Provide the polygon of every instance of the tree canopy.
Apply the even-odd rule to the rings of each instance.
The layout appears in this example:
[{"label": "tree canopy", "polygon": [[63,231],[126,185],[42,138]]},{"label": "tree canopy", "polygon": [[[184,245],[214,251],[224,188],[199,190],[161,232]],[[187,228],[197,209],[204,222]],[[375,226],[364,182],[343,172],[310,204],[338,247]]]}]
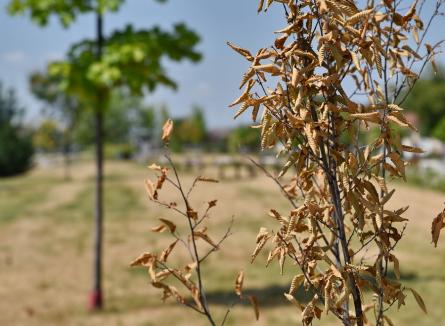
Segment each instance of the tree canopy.
[{"label": "tree canopy", "polygon": [[45,119],[40,125],[35,132],[33,136],[33,142],[35,147],[44,151],[50,152],[60,149],[61,145],[62,134],[56,121],[49,119]]},{"label": "tree canopy", "polygon": [[[197,63],[201,58],[201,54],[195,49],[200,40],[199,36],[182,23],[174,25],[173,31],[166,31],[156,26],[152,28],[136,30],[130,25],[115,31],[110,35],[105,37],[101,59],[97,58],[98,47],[96,39],[85,39],[73,45],[67,53],[66,59],[50,63],[45,74],[54,79],[59,79],[62,90],[77,97],[82,102],[84,106],[93,107],[97,99],[96,92],[98,88],[109,95],[111,89],[118,87],[127,87],[133,94],[141,95],[146,91],[154,91],[158,85],[164,85],[176,89],[176,82],[167,74],[163,65],[165,57],[175,62],[186,59]],[[29,15],[38,24],[42,26],[47,25],[51,16],[57,17],[62,25],[66,27],[73,23],[78,15],[92,12],[103,13],[110,11],[117,11],[125,0],[10,0],[8,8],[11,15]],[[158,2],[167,2],[164,0],[154,0]]]},{"label": "tree canopy", "polygon": [[63,81],[61,86],[68,93],[77,95],[81,101],[91,104],[96,99],[96,90],[100,88],[107,92],[116,87],[124,87],[129,89],[133,95],[141,95],[146,91],[154,91],[159,84],[176,89],[176,83],[167,74],[163,64],[164,57],[174,61],[179,61],[183,59],[188,59],[195,63],[202,58],[195,48],[199,41],[199,36],[182,24],[176,24],[172,32],[162,31],[158,26],[150,29],[136,31],[129,25],[123,30],[117,31],[106,39],[102,59],[98,62],[96,56],[96,45],[94,40],[85,40],[73,45],[68,52],[67,59],[50,63],[48,67],[48,74]]},{"label": "tree canopy", "polygon": [[[65,27],[67,27],[73,23],[78,15],[93,11],[98,11],[102,12],[109,11],[117,11],[125,0],[99,0],[95,1],[87,0],[11,0],[8,6],[9,13],[13,15],[20,14],[29,14],[34,22],[42,26],[47,25],[51,16],[57,16],[61,24]],[[165,2],[165,0],[154,0],[158,2]]]}]

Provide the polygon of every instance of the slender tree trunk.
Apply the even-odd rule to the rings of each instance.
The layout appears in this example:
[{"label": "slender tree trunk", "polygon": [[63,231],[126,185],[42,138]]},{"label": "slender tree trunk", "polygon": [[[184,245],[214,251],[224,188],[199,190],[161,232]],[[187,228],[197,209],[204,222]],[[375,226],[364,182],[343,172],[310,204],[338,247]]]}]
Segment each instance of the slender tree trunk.
[{"label": "slender tree trunk", "polygon": [[[95,220],[94,245],[93,278],[93,289],[90,298],[90,308],[93,310],[100,310],[103,306],[102,279],[102,257],[103,213],[103,129],[103,117],[104,93],[98,88],[97,95],[97,100],[95,110],[95,139],[96,161],[95,197]],[[99,11],[97,14],[97,60],[100,60],[102,56],[103,40],[103,24],[102,15]]]},{"label": "slender tree trunk", "polygon": [[64,178],[66,181],[71,179],[70,167],[71,163],[71,157],[70,159],[71,151],[71,138],[70,131],[66,131],[64,139],[63,149],[64,165]]},{"label": "slender tree trunk", "polygon": [[[337,251],[341,248],[344,266],[351,263],[351,259],[345,231],[344,218],[341,200],[340,191],[338,187],[337,167],[334,160],[331,162],[327,154],[324,146],[320,146],[321,157],[323,162],[322,166],[327,178],[329,189],[334,207],[334,215],[338,233]],[[355,323],[358,326],[364,326],[362,305],[360,292],[353,274],[350,271],[347,275],[349,285],[353,299],[356,320]],[[349,315],[349,306],[347,302],[344,307],[346,310],[343,316],[343,325],[348,326],[352,325]],[[311,106],[311,114],[314,121],[318,122],[318,117],[315,109]],[[340,251],[338,251],[337,262],[341,264],[340,257]]]}]

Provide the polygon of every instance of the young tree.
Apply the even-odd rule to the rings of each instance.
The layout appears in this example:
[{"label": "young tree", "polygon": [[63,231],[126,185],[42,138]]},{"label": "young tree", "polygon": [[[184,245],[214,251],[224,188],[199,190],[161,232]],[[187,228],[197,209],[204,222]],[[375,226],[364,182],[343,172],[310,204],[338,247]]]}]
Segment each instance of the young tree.
[{"label": "young tree", "polygon": [[[175,88],[176,84],[167,74],[163,66],[164,58],[176,61],[186,59],[196,62],[202,58],[195,48],[200,38],[183,24],[176,24],[171,32],[163,31],[158,27],[136,30],[130,25],[107,36],[103,33],[103,21],[105,13],[109,11],[118,11],[124,0],[57,0],[53,1],[11,0],[9,6],[10,13],[15,14],[29,13],[32,19],[40,25],[47,25],[50,16],[56,15],[64,26],[69,26],[79,14],[94,13],[96,18],[96,39],[87,39],[73,45],[69,51],[66,60],[49,63],[48,74],[61,80],[61,86],[66,93],[76,97],[84,110],[91,110],[94,114],[96,165],[95,224],[93,290],[90,297],[92,309],[102,309],[102,241],[103,201],[103,123],[112,90],[118,87],[126,88],[135,95],[142,95],[146,90],[152,91],[159,85]],[[166,0],[157,0],[158,3]]]},{"label": "young tree", "polygon": [[[414,1],[407,9],[400,1],[384,0],[380,2],[369,1],[361,8],[356,1],[345,0],[335,1],[328,0],[298,1],[272,0],[267,2],[260,0],[259,11],[266,10],[273,2],[283,7],[287,26],[277,32],[278,37],[272,47],[259,50],[255,56],[247,50],[229,43],[232,48],[252,63],[242,80],[243,93],[231,106],[241,105],[236,117],[252,107],[254,122],[261,108],[261,141],[263,149],[273,147],[277,142],[286,146],[281,154],[288,158],[279,178],[291,170],[296,170],[291,183],[283,186],[279,179],[266,172],[277,183],[292,207],[289,213],[283,214],[275,210],[269,212],[281,226],[276,232],[261,230],[257,240],[257,246],[252,257],[256,257],[269,239],[274,239],[267,263],[277,258],[282,269],[286,257],[294,261],[302,270],[294,278],[286,298],[301,308],[303,325],[310,325],[314,318],[320,318],[323,310],[338,317],[344,325],[364,325],[368,317],[366,313],[373,310],[376,325],[393,324],[385,312],[396,303],[400,306],[405,303],[406,292],[411,291],[422,309],[427,312],[423,301],[417,292],[388,277],[388,269],[391,264],[399,280],[399,263],[393,251],[403,235],[405,219],[402,215],[408,209],[388,210],[387,205],[395,190],[389,190],[388,177],[406,179],[403,152],[421,152],[421,150],[401,144],[400,136],[395,127],[413,127],[404,117],[401,105],[418,78],[426,63],[433,60],[439,46],[425,43],[425,37],[433,19],[439,15],[444,1],[438,0],[430,20],[425,26],[420,18],[425,1]],[[297,302],[293,294],[301,284],[313,294],[309,303],[304,305]],[[376,138],[364,144],[358,141],[360,133],[374,125],[379,127],[380,131]],[[366,287],[372,290],[377,299],[366,306],[362,294]],[[379,254],[373,259],[367,258],[364,251],[372,248]],[[359,101],[364,94],[370,103],[365,106]],[[352,83],[356,88],[347,87]]]},{"label": "young tree", "polygon": [[[403,236],[407,219],[402,216],[409,208],[389,209],[388,204],[395,192],[388,181],[399,178],[406,179],[403,152],[420,153],[421,149],[401,144],[399,128],[415,128],[406,120],[401,106],[427,63],[434,60],[439,44],[429,46],[425,38],[433,20],[442,13],[443,0],[437,0],[429,22],[424,25],[420,17],[426,1],[413,1],[408,8],[400,1],[384,0],[378,3],[372,0],[360,3],[349,0],[260,0],[258,12],[266,10],[274,3],[282,7],[287,25],[279,31],[273,46],[261,49],[254,55],[249,51],[229,43],[230,47],[247,59],[251,65],[242,78],[243,93],[230,106],[240,106],[236,118],[251,108],[254,124],[261,110],[260,124],[254,127],[261,129],[261,145],[263,149],[272,148],[279,142],[285,146],[280,154],[288,159],[277,177],[258,165],[277,185],[289,203],[290,211],[283,214],[273,209],[268,214],[278,222],[277,231],[260,228],[252,258],[252,263],[269,242],[272,242],[266,265],[277,259],[282,274],[285,260],[290,258],[293,275],[289,291],[283,295],[301,311],[302,325],[312,325],[314,318],[321,318],[322,312],[334,314],[344,325],[369,325],[372,317],[377,325],[394,325],[387,312],[396,304],[400,307],[405,304],[406,294],[410,291],[421,309],[426,313],[426,306],[418,292],[401,284],[399,262],[393,251]],[[210,325],[216,324],[206,308],[202,287],[187,282],[191,269],[173,269],[164,263],[180,239],[175,242],[159,255],[150,252],[140,256],[132,264],[147,267],[153,286],[164,290],[164,298],[171,297],[208,317]],[[175,180],[169,179],[167,167],[150,166],[159,173],[156,183],[147,179],[147,189],[150,199],[183,215],[190,224],[190,240],[194,235],[194,221],[202,221],[188,203],[188,192],[184,192],[176,170],[172,164]],[[159,201],[159,190],[168,182],[183,195],[185,211],[178,209],[178,204]],[[191,292],[195,305],[184,299],[174,287],[169,285],[169,276],[174,276]],[[436,245],[445,221],[445,211],[435,217],[432,228],[432,239]],[[175,236],[176,224],[161,218],[162,224],[153,231],[169,230]],[[298,302],[294,295],[301,285],[306,290],[309,302]],[[380,131],[373,137],[360,137],[363,132],[368,133],[374,125]],[[289,184],[282,184],[281,176],[294,172]],[[169,120],[164,128],[167,140],[173,125]],[[366,303],[365,289],[373,293],[373,301]],[[387,272],[392,266],[396,279],[391,278]],[[242,285],[243,277],[241,273],[236,286]],[[367,97],[369,103],[363,104],[363,96]],[[377,254],[367,256],[368,249]],[[193,261],[201,262],[197,253]]]},{"label": "young tree", "polygon": [[[166,153],[165,157],[169,164],[168,167],[152,164],[149,168],[157,173],[156,181],[146,179],[146,187],[149,199],[154,203],[166,208],[181,218],[178,222],[163,218],[159,218],[161,225],[152,228],[152,232],[161,233],[168,230],[173,242],[159,254],[152,251],[143,253],[131,262],[130,266],[141,266],[147,268],[152,286],[163,291],[162,301],[171,298],[206,318],[210,325],[216,325],[216,319],[210,307],[204,284],[209,273],[204,273],[204,265],[208,258],[218,251],[223,243],[231,234],[233,218],[225,233],[218,240],[214,240],[206,223],[210,218],[211,212],[217,204],[217,200],[210,200],[204,209],[197,209],[192,199],[192,192],[203,183],[218,183],[218,180],[198,175],[187,189],[179,176],[177,168],[168,151],[170,139],[173,133],[174,122],[169,118],[163,126],[162,139],[165,145]],[[254,309],[257,321],[259,317],[258,303],[255,296],[245,294],[243,290],[244,272],[240,271],[235,282],[235,292],[238,297],[228,308],[222,320],[220,325],[224,326],[235,303],[248,300]],[[162,199],[160,194],[163,188],[169,187],[168,192],[177,196],[178,200],[173,202]],[[184,257],[190,261],[185,266],[183,262]],[[181,257],[179,261],[174,258]],[[177,231],[181,226],[181,232]]]}]

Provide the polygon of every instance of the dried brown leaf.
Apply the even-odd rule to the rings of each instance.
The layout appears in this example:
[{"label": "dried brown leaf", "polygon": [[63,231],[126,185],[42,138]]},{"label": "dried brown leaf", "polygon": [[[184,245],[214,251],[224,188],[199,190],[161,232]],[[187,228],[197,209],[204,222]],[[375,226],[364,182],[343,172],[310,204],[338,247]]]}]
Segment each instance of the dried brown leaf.
[{"label": "dried brown leaf", "polygon": [[217,200],[212,200],[208,202],[208,207],[209,209],[216,206],[217,202]]},{"label": "dried brown leaf", "polygon": [[207,182],[218,183],[219,181],[217,179],[201,176],[196,180],[203,182]]},{"label": "dried brown leaf", "polygon": [[174,242],[169,245],[166,249],[164,249],[159,258],[159,261],[165,263],[179,240],[175,240]]},{"label": "dried brown leaf", "polygon": [[244,280],[244,271],[240,271],[236,279],[235,286],[235,293],[240,297],[242,297],[243,284]]},{"label": "dried brown leaf", "polygon": [[154,183],[151,180],[147,179],[145,180],[145,184],[148,196],[149,196],[150,200],[154,200],[157,199],[155,187]]},{"label": "dried brown leaf", "polygon": [[154,254],[148,252],[141,254],[141,255],[130,263],[131,268],[132,267],[137,266],[143,266],[147,267],[151,265],[156,261],[156,257]]},{"label": "dried brown leaf", "polygon": [[425,304],[422,298],[418,292],[411,288],[408,289],[412,292],[412,293],[417,303],[424,313],[427,314],[427,309]]},{"label": "dried brown leaf", "polygon": [[380,123],[381,119],[380,118],[380,113],[378,112],[371,112],[369,113],[357,113],[349,115],[353,118],[354,118],[365,121],[375,123]]},{"label": "dried brown leaf", "polygon": [[216,243],[206,234],[204,230],[197,230],[199,231],[194,231],[193,234],[194,237],[199,238],[203,240],[209,244],[213,247],[216,248],[218,247]]},{"label": "dried brown leaf", "polygon": [[292,280],[289,291],[289,295],[293,295],[298,289],[303,282],[305,278],[303,274],[301,274],[294,276],[294,278]]},{"label": "dried brown leaf", "polygon": [[171,134],[173,130],[173,121],[170,119],[168,119],[163,126],[162,131],[162,141],[167,142],[169,141]]},{"label": "dried brown leaf", "polygon": [[444,211],[437,215],[435,219],[433,220],[432,225],[431,231],[432,237],[432,241],[436,248],[439,239],[441,230],[445,227],[445,209]]},{"label": "dried brown leaf", "polygon": [[263,10],[264,2],[264,0],[260,0],[259,2],[257,11],[260,12]]},{"label": "dried brown leaf", "polygon": [[171,233],[174,233],[176,229],[176,225],[172,222],[168,220],[163,218],[159,218],[160,221],[165,225],[166,225]]},{"label": "dried brown leaf", "polygon": [[229,42],[227,42],[227,46],[228,44],[232,49],[246,58],[247,60],[252,61],[253,59],[253,57],[251,53],[247,50],[237,46]]},{"label": "dried brown leaf", "polygon": [[154,163],[149,166],[148,167],[149,169],[157,171],[161,171],[162,169],[162,167]]}]

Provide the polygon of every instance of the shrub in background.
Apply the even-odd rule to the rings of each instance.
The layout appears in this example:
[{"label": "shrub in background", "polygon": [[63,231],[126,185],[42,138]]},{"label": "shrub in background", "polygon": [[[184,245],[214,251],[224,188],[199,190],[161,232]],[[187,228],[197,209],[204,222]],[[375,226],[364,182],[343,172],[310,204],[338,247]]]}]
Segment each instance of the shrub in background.
[{"label": "shrub in background", "polygon": [[31,167],[33,152],[32,139],[30,133],[23,129],[21,125],[21,119],[23,114],[23,110],[19,105],[15,93],[12,89],[6,91],[0,82],[0,177],[17,175],[26,171]]}]

